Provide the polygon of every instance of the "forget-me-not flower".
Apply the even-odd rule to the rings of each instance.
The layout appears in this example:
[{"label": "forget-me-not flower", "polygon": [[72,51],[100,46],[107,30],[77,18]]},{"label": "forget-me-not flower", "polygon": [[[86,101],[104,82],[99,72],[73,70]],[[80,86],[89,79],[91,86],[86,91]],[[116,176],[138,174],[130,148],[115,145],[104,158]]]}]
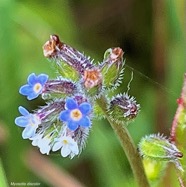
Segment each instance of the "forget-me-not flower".
[{"label": "forget-me-not flower", "polygon": [[61,153],[62,157],[67,157],[69,154],[72,159],[75,155],[78,155],[79,151],[78,147],[77,142],[73,141],[75,140],[73,139],[69,136],[60,136],[54,144],[53,149],[52,147],[52,151],[56,151],[60,149],[61,149]]},{"label": "forget-me-not flower", "polygon": [[25,128],[22,133],[23,140],[24,139],[25,139],[33,137],[35,134],[39,124],[41,124],[41,121],[39,117],[35,114],[30,114],[24,107],[20,106],[19,108],[19,112],[23,115],[21,116],[16,118],[15,120],[15,124],[21,127],[25,127]]},{"label": "forget-me-not flower", "polygon": [[60,120],[66,122],[69,129],[73,131],[75,131],[79,126],[84,127],[90,127],[91,123],[89,118],[88,115],[91,111],[91,106],[88,102],[84,102],[79,105],[77,103],[73,98],[68,98],[67,97],[65,106],[66,110],[62,111],[60,114]]},{"label": "forget-me-not flower", "polygon": [[19,93],[25,96],[27,96],[27,99],[30,100],[37,98],[40,93],[41,95],[44,86],[48,79],[48,75],[44,74],[41,74],[37,76],[36,77],[35,73],[33,73],[29,75],[27,80],[28,84],[24,85],[20,88]]}]

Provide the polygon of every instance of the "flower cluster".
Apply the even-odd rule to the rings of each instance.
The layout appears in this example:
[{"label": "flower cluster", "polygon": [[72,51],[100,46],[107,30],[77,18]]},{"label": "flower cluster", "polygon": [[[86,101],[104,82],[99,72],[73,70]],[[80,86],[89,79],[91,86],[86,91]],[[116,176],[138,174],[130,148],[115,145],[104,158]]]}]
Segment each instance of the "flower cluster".
[{"label": "flower cluster", "polygon": [[22,135],[23,139],[30,139],[33,146],[37,146],[42,154],[50,154],[50,152],[60,151],[62,157],[68,157],[72,158],[80,153],[84,147],[92,125],[92,118],[105,117],[105,114],[99,106],[98,99],[103,96],[105,97],[108,102],[108,116],[112,117],[112,115],[120,121],[128,121],[138,115],[139,107],[134,98],[124,94],[117,95],[111,99],[107,97],[109,91],[111,91],[119,86],[123,77],[124,66],[123,55],[124,54],[121,48],[111,48],[106,51],[103,61],[99,64],[96,64],[83,54],[75,49],[60,41],[58,35],[51,35],[50,40],[45,43],[43,47],[44,56],[50,59],[59,74],[57,78],[52,80],[49,79],[48,75],[44,74],[37,75],[33,73],[28,76],[27,83],[20,88],[19,93],[27,97],[28,100],[32,100],[40,96],[46,101],[46,105],[39,107],[31,113],[21,106],[19,107],[19,111],[22,116],[16,118],[15,123],[16,125],[24,128]]}]

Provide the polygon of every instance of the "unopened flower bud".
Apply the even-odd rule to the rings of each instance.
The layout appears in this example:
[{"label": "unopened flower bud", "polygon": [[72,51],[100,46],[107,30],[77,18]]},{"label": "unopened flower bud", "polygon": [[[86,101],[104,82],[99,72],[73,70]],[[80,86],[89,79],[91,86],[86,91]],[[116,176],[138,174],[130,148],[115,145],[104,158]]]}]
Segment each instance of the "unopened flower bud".
[{"label": "unopened flower bud", "polygon": [[139,104],[137,104],[135,98],[133,97],[131,97],[126,94],[119,94],[110,101],[110,104],[108,110],[110,117],[123,123],[136,117],[139,111]]},{"label": "unopened flower bud", "polygon": [[102,75],[99,69],[88,69],[84,71],[83,82],[85,89],[85,90],[89,96],[98,97],[102,90]]},{"label": "unopened flower bud", "polygon": [[47,81],[43,89],[42,96],[43,98],[47,98],[47,99],[53,96],[56,97],[61,97],[59,98],[75,94],[77,92],[77,88],[76,84],[75,84],[71,81],[63,79],[61,80],[51,80]]},{"label": "unopened flower bud", "polygon": [[43,46],[43,53],[45,57],[50,58],[55,57],[60,49],[62,48],[63,43],[60,41],[58,36],[56,35],[50,35],[50,40],[46,42]]},{"label": "unopened flower bud", "polygon": [[183,170],[181,165],[179,161],[179,159],[183,157],[183,155],[174,144],[169,142],[165,137],[159,134],[151,134],[153,135],[146,136],[143,138],[141,140],[138,146],[139,148],[139,152],[142,157],[152,159],[150,160],[162,161],[166,161],[173,162],[179,170]]},{"label": "unopened flower bud", "polygon": [[123,73],[124,69],[123,68],[124,64],[123,59],[123,55],[124,53],[122,49],[118,47],[114,48],[111,48],[107,49],[104,55],[104,59],[102,64],[101,65],[102,70],[101,71],[103,75],[104,85],[106,89],[115,88],[120,84],[123,77]]},{"label": "unopened flower bud", "polygon": [[91,70],[86,70],[85,69],[83,78],[84,80],[84,84],[87,89],[93,88],[94,87],[102,83],[102,75],[99,69],[95,69]]},{"label": "unopened flower bud", "polygon": [[43,47],[43,50],[44,56],[50,59],[54,59],[54,60],[56,63],[57,64],[59,73],[65,78],[68,78],[72,80],[77,81],[79,77],[80,75],[80,77],[84,75],[84,70],[88,68],[92,68],[93,66],[90,60],[81,53],[75,49],[64,43],[60,41],[59,37],[56,35],[51,35],[50,38],[50,40],[45,43]]}]

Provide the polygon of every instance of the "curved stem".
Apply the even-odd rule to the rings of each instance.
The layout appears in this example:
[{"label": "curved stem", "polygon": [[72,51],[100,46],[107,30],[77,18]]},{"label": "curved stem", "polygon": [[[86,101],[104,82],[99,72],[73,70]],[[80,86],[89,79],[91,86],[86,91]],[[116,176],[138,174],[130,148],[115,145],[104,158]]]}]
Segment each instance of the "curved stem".
[{"label": "curved stem", "polygon": [[101,98],[97,100],[97,102],[102,109],[105,114],[107,119],[115,132],[127,157],[132,169],[134,176],[139,187],[149,187],[149,185],[143,166],[140,156],[128,131],[123,125],[119,124],[114,121],[111,120],[107,114],[107,107],[106,109],[107,104],[106,100],[103,95]]}]

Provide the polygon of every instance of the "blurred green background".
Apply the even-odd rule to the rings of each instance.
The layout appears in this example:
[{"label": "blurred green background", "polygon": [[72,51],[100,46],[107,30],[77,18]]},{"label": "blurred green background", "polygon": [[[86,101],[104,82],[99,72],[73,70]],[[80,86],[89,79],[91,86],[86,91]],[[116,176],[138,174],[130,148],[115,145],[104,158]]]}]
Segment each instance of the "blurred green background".
[{"label": "blurred green background", "polygon": [[[46,73],[55,78],[55,72],[51,67],[49,62],[43,57],[42,46],[49,38],[49,34],[58,34],[62,40],[98,61],[102,60],[104,52],[107,48],[119,46],[124,50],[127,66],[125,70],[124,82],[117,92],[126,92],[133,68],[134,78],[130,86],[129,94],[135,96],[141,107],[141,111],[135,121],[127,126],[137,146],[141,137],[147,134],[160,132],[168,135],[177,105],[176,100],[180,94],[184,72],[186,72],[186,40],[185,36],[186,30],[186,6],[184,0],[146,0],[142,1],[134,0],[88,0],[71,1],[65,0],[39,0],[0,0],[0,109],[0,155],[7,179],[7,183],[10,187],[12,182],[38,182],[42,187],[53,186],[56,179],[44,176],[45,169],[31,161],[38,159],[30,151],[32,147],[30,141],[21,139],[22,129],[17,127],[14,123],[14,119],[18,116],[18,106],[21,105],[31,110],[44,103],[39,99],[28,102],[25,98],[18,94],[19,87],[25,83],[29,73]],[[87,187],[133,187],[135,184],[129,164],[112,129],[106,121],[95,121],[89,137],[86,148],[79,157],[72,160],[55,155],[47,156],[39,155],[49,163],[54,164],[54,171],[56,166],[66,171]],[[163,187],[172,187],[179,186],[172,166],[170,166],[159,185]]]}]

